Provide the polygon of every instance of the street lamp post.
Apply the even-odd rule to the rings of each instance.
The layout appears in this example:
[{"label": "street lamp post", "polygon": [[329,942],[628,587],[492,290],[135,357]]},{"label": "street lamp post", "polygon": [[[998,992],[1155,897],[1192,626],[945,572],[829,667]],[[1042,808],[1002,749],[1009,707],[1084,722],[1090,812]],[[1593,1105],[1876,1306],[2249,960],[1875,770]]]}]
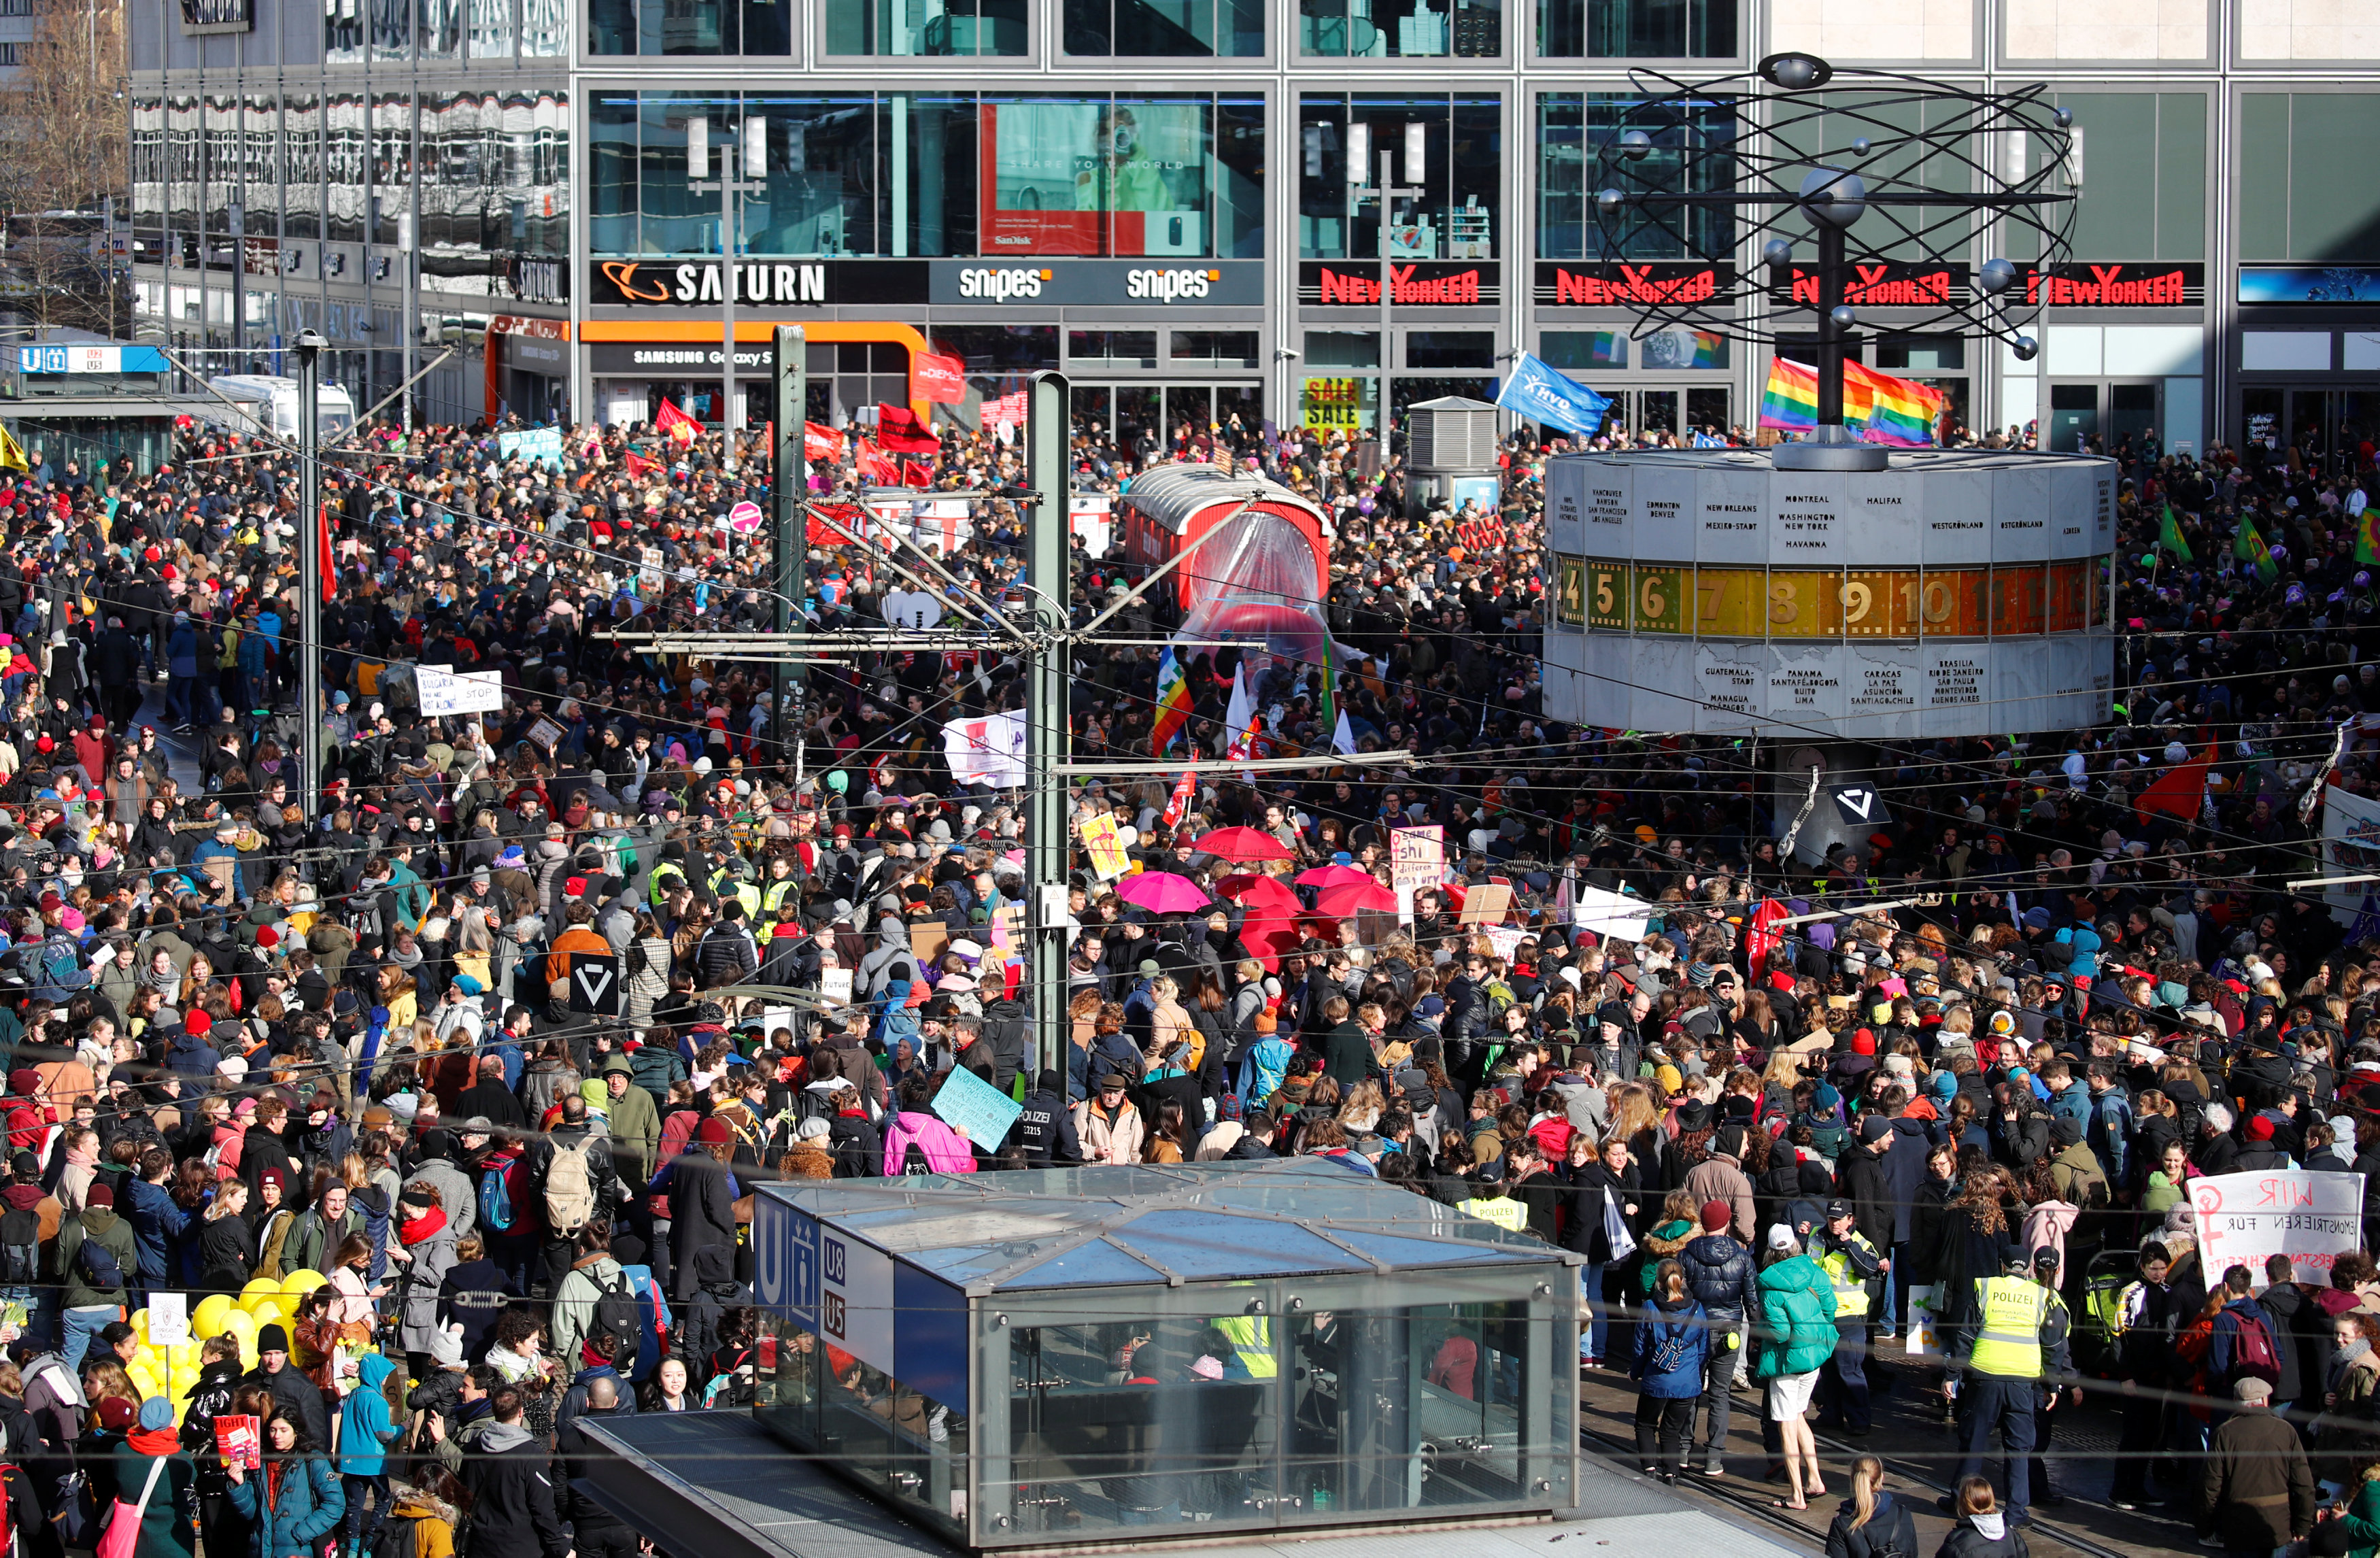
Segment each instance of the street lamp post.
[{"label": "street lamp post", "polygon": [[[1354,201],[1377,200],[1379,211],[1378,236],[1380,331],[1379,402],[1376,408],[1376,435],[1379,440],[1384,462],[1388,445],[1393,346],[1390,323],[1394,286],[1390,250],[1394,201],[1425,195],[1426,125],[1410,121],[1405,127],[1405,174],[1409,186],[1398,186],[1394,179],[1394,151],[1383,148],[1378,154],[1377,184],[1361,183],[1369,157],[1369,125],[1351,123],[1348,133],[1348,174]],[[1349,237],[1353,236],[1353,213],[1350,209]]]},{"label": "street lamp post", "polygon": [[721,198],[721,230],[722,326],[722,469],[735,469],[735,398],[736,395],[735,306],[738,279],[737,196],[765,191],[767,153],[766,119],[747,116],[742,124],[742,177],[738,177],[734,128],[728,128],[728,143],[722,146],[718,179],[710,179],[708,118],[691,117],[687,125],[688,189],[697,193],[717,192]]},{"label": "street lamp post", "polygon": [[322,530],[318,489],[320,355],[328,341],[310,327],[298,333],[292,343],[298,368],[300,465],[298,544],[299,599],[298,630],[300,662],[300,720],[301,768],[300,800],[310,829],[318,819],[322,748],[320,606],[322,603]]}]

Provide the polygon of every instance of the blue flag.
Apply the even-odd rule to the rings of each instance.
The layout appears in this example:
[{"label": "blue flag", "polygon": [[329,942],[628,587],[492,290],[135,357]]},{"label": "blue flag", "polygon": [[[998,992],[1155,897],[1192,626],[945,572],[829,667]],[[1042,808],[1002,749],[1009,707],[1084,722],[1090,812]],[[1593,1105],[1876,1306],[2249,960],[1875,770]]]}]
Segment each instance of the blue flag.
[{"label": "blue flag", "polygon": [[1599,430],[1610,399],[1549,368],[1525,351],[1518,357],[1496,400],[1497,406],[1541,424],[1591,437]]}]

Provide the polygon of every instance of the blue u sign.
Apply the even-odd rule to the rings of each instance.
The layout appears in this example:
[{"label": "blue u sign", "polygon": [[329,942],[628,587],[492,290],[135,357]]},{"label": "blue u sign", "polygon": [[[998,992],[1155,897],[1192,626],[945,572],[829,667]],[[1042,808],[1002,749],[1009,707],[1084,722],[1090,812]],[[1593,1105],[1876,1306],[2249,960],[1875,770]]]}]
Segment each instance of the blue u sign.
[{"label": "blue u sign", "polygon": [[762,1306],[815,1328],[820,1296],[820,1225],[814,1218],[764,1199],[755,1219],[753,1248],[756,1295]]}]

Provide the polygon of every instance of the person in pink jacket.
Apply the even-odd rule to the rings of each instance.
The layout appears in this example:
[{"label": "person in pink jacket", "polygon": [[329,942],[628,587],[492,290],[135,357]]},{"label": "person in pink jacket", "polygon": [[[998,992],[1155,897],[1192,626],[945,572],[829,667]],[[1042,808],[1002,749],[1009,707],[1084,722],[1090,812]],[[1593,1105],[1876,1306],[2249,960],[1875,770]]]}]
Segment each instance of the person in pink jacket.
[{"label": "person in pink jacket", "polygon": [[969,1140],[930,1112],[930,1101],[936,1083],[920,1076],[905,1082],[900,1089],[900,1110],[885,1122],[883,1171],[886,1176],[898,1176],[909,1171],[908,1148],[916,1145],[931,1173],[973,1174],[978,1168]]}]

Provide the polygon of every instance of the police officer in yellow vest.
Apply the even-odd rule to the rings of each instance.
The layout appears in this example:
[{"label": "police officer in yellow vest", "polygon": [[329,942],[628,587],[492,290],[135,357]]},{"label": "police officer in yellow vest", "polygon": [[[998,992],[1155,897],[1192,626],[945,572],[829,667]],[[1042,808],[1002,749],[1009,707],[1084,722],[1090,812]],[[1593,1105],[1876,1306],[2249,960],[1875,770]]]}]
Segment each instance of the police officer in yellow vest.
[{"label": "police officer in yellow vest", "polygon": [[758,913],[771,922],[796,917],[800,908],[802,882],[792,871],[792,860],[783,853],[770,856],[767,880],[759,888]]},{"label": "police officer in yellow vest", "polygon": [[2008,1522],[2012,1526],[2024,1524],[2029,1502],[2028,1456],[2034,1447],[2034,1409],[2045,1381],[2069,1376],[2065,1309],[2055,1295],[2033,1280],[2031,1259],[2022,1249],[2010,1248],[2003,1274],[1974,1279],[1973,1307],[1952,1329],[1946,1349],[1959,1380],[1958,1413],[1961,1460],[1952,1483],[1982,1474],[1996,1428],[2008,1459]]},{"label": "police officer in yellow vest", "polygon": [[1474,1171],[1471,1197],[1459,1204],[1459,1210],[1515,1233],[1527,1232],[1527,1205],[1507,1195],[1507,1186],[1500,1175],[1491,1178],[1479,1171]]},{"label": "police officer in yellow vest", "polygon": [[[2056,1508],[2066,1502],[2055,1490],[2049,1474],[2049,1457],[2052,1448],[2056,1409],[2062,1386],[2070,1392],[2068,1406],[2080,1406],[2082,1394],[2075,1375],[2059,1368],[2051,1358],[2046,1357],[2043,1390],[2034,1399],[2034,1451],[2030,1459],[2029,1489],[2034,1507]],[[2046,1245],[2033,1252],[2033,1278],[2048,1294],[2055,1326],[2061,1339],[2071,1335],[2071,1315],[2059,1291],[2060,1261],[2058,1250]]]},{"label": "police officer in yellow vest", "polygon": [[1853,1437],[1866,1437],[1871,1428],[1870,1391],[1864,1368],[1868,1347],[1869,1319],[1887,1263],[1870,1240],[1856,1229],[1853,1208],[1847,1200],[1836,1199],[1827,1202],[1825,1227],[1810,1235],[1809,1253],[1827,1274],[1835,1295],[1838,1341],[1832,1357],[1822,1367],[1816,1392],[1817,1427],[1840,1430]]}]

